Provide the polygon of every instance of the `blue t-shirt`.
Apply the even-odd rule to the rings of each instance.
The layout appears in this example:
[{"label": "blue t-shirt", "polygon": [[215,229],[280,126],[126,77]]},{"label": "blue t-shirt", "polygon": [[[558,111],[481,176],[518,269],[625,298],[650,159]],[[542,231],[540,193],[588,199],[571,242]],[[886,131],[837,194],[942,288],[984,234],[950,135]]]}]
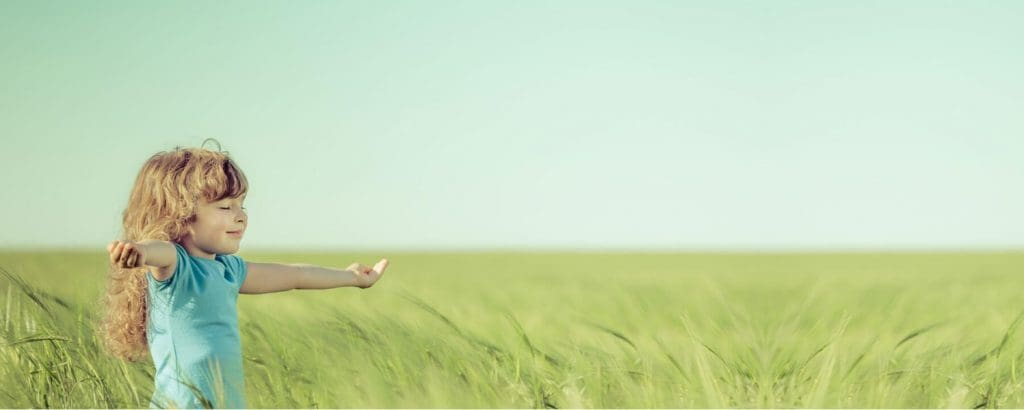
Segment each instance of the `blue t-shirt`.
[{"label": "blue t-shirt", "polygon": [[149,408],[204,408],[203,402],[198,395],[205,397],[214,408],[246,408],[240,337],[238,326],[236,305],[240,287],[248,273],[243,259],[234,255],[216,255],[214,260],[189,255],[180,244],[174,243],[177,253],[177,264],[173,275],[165,281],[158,281],[148,272],[149,317],[147,331],[149,349],[155,364],[155,389]]}]

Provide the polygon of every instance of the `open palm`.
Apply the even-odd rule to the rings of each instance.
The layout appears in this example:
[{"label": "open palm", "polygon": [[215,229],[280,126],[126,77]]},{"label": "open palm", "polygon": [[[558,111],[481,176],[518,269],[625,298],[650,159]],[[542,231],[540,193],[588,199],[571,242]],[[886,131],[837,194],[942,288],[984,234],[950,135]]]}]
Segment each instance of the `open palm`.
[{"label": "open palm", "polygon": [[357,287],[364,288],[369,288],[378,281],[383,274],[389,263],[389,262],[386,258],[381,260],[371,268],[355,262],[346,269],[356,273],[357,279]]}]

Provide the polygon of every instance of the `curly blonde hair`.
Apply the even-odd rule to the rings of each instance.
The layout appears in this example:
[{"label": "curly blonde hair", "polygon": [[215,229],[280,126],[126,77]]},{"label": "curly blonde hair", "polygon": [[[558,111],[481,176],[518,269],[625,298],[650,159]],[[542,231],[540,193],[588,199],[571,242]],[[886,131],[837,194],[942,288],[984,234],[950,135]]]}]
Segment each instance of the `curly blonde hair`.
[{"label": "curly blonde hair", "polygon": [[[161,151],[151,156],[143,165],[133,185],[127,206],[123,212],[123,241],[137,241],[155,239],[180,243],[188,234],[190,225],[195,221],[197,207],[201,198],[211,201],[237,197],[248,192],[247,178],[226,151],[220,151],[219,142],[217,151],[200,148],[185,148],[177,146],[172,151]],[[105,310],[101,325],[97,328],[99,337],[108,353],[123,360],[136,361],[148,355],[147,331],[148,311],[146,268],[123,269],[110,264],[108,285],[100,303]]]}]

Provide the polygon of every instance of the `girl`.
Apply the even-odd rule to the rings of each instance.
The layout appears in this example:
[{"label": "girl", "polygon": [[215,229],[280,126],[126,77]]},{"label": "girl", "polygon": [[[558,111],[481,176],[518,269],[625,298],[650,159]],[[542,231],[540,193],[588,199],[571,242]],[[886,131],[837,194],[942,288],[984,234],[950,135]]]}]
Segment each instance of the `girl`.
[{"label": "girl", "polygon": [[298,289],[321,289],[351,286],[367,289],[377,282],[388,265],[388,259],[381,259],[372,269],[355,262],[345,270],[302,264],[252,263],[235,255],[248,223],[244,202],[248,187],[247,179],[226,151],[176,147],[173,151],[156,153],[145,162],[134,183],[127,207],[123,213],[123,239],[111,242],[107,247],[111,264],[110,277],[104,301],[107,310],[99,330],[107,352],[124,360],[135,361],[150,353],[155,365],[155,388],[149,407],[211,407],[246,408],[240,341],[236,307],[238,294],[256,294]]}]

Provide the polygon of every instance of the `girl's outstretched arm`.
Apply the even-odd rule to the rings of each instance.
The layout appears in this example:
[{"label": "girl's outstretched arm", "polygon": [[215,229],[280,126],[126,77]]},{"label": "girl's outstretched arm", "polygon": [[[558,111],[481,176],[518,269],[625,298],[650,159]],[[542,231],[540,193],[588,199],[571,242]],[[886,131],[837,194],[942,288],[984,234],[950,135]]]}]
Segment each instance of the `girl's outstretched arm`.
[{"label": "girl's outstretched arm", "polygon": [[344,270],[307,264],[291,264],[246,262],[248,273],[238,293],[249,294],[255,294],[285,291],[295,289],[325,289],[348,286],[363,288],[369,288],[378,280],[389,263],[387,259],[383,259],[372,268],[354,263]]}]

